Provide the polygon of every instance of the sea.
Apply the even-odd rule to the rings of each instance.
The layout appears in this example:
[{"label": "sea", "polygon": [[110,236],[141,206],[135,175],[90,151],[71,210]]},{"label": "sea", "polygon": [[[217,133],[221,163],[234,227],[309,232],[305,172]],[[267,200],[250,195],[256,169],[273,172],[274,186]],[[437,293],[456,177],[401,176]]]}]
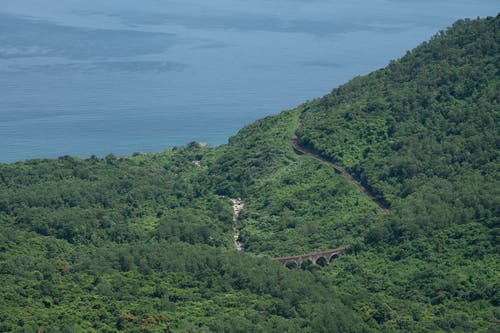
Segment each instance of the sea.
[{"label": "sea", "polygon": [[258,119],[290,108],[323,95],[352,78],[383,67],[458,19],[494,16],[498,13],[498,0],[342,0],[211,0],[84,0],[0,0],[0,162],[5,163],[37,158],[53,158],[64,155],[84,157],[108,155],[127,156],[137,152],[154,152],[196,141],[215,146],[223,144],[242,127]]}]

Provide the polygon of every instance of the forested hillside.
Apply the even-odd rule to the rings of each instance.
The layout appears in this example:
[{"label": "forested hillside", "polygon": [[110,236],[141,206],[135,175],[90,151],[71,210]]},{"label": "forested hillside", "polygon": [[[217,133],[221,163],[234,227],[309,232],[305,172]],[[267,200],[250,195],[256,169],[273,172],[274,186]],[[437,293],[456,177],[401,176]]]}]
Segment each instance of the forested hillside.
[{"label": "forested hillside", "polygon": [[[497,331],[499,320],[499,181],[499,63],[500,17],[460,21],[383,69],[348,82],[326,96],[245,127],[224,146],[204,149],[195,143],[154,154],[135,154],[131,157],[79,158],[70,156],[0,165],[0,332],[374,332]],[[299,270],[289,269],[270,258],[323,250],[348,244],[349,252],[324,267],[305,264]],[[293,152],[290,140],[296,134],[300,145],[345,168],[391,209],[387,215],[351,182],[323,162]],[[237,222],[246,253],[239,253],[233,246],[233,215],[230,198],[241,197],[246,205]]]},{"label": "forested hillside", "polygon": [[[498,17],[479,20],[464,20],[456,22],[451,29],[442,32],[387,67],[363,77],[359,77],[334,90],[328,95],[306,105],[301,117],[303,125],[297,134],[302,145],[343,166],[391,207],[391,213],[368,231],[362,246],[364,252],[357,257],[359,269],[382,285],[367,287],[373,293],[387,297],[387,315],[381,322],[397,319],[405,312],[393,297],[415,304],[410,321],[423,321],[428,329],[457,330],[477,330],[481,327],[494,327],[498,322],[499,235],[500,197],[499,159],[500,21]],[[430,317],[434,326],[428,326]]]},{"label": "forested hillside", "polygon": [[290,140],[296,130],[299,110],[283,111],[279,116],[268,117],[242,129],[237,136],[231,138],[227,146],[219,148],[218,157],[209,167],[210,179],[215,181],[214,187],[223,194],[243,197],[246,203],[246,209],[241,213],[242,239],[247,251],[276,257],[318,251],[360,241],[367,227],[376,221],[380,213],[377,207],[364,196],[358,189],[328,167],[312,159],[299,157],[293,151]]},{"label": "forested hillside", "polygon": [[[229,198],[216,194],[205,164],[220,152],[201,148],[194,144],[162,153],[120,158],[110,155],[103,159],[93,158],[84,160],[65,156],[56,160],[37,160],[0,166],[0,276],[0,331],[37,332],[114,332],[118,331],[143,332],[225,332],[245,332],[294,331],[317,332],[359,330],[364,324],[350,325],[360,320],[351,308],[344,305],[336,291],[318,283],[318,278],[306,271],[291,271],[270,259],[240,254],[232,246],[232,212]],[[193,161],[200,161],[199,168]]]},{"label": "forested hillside", "polygon": [[[400,60],[392,61],[388,67],[372,73],[365,77],[358,77],[336,89],[330,94],[309,104],[302,116],[304,126],[298,134],[302,144],[310,147],[347,168],[382,199],[391,204],[398,198],[404,198],[415,192],[431,179],[453,179],[464,176],[464,172],[488,174],[490,179],[494,179],[495,164],[498,160],[498,144],[499,54],[499,28],[500,22],[498,18],[472,22],[468,20],[456,22],[450,30],[442,32],[412,51]],[[494,206],[486,199],[481,203],[486,210]]]}]

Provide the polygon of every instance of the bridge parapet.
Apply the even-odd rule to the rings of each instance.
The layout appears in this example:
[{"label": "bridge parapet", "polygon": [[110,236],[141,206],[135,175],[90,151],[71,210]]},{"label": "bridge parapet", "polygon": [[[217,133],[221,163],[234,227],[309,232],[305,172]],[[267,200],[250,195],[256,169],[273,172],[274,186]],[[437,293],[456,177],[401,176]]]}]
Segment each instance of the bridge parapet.
[{"label": "bridge parapet", "polygon": [[341,255],[347,250],[348,246],[343,246],[333,249],[325,250],[323,251],[305,254],[293,256],[281,257],[277,258],[273,258],[273,260],[278,261],[286,265],[286,264],[294,262],[299,268],[304,261],[308,261],[312,264],[316,264],[321,257],[327,266],[333,258]]}]

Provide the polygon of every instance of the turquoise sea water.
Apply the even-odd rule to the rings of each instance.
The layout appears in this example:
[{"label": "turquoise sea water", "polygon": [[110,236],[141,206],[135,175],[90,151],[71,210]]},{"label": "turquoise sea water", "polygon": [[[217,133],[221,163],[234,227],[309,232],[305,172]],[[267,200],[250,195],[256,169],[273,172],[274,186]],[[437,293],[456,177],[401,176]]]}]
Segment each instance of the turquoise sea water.
[{"label": "turquoise sea water", "polygon": [[376,0],[342,1],[258,0],[254,1],[224,0],[205,1],[197,0],[171,1],[166,0],[120,1],[72,0],[61,3],[50,0],[0,0],[0,162],[65,155],[128,155],[138,151],[156,151],[194,141],[205,141],[212,145],[222,144],[242,126],[266,115],[273,114],[324,94],[351,78],[384,66],[459,18],[497,15],[498,1],[414,1]]}]

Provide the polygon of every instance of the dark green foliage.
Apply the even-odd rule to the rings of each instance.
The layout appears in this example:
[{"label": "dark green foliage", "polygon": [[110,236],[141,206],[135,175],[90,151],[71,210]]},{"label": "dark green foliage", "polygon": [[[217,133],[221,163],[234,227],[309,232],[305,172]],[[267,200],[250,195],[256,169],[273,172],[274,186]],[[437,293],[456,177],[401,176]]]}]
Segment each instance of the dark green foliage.
[{"label": "dark green foliage", "polygon": [[424,43],[401,59],[393,62],[386,68],[372,73],[365,77],[359,77],[336,89],[330,94],[307,105],[306,110],[302,115],[304,126],[298,134],[301,142],[346,167],[382,199],[389,203],[418,191],[420,187],[439,178],[446,179],[462,177],[465,169],[473,176],[476,171],[480,174],[488,173],[489,178],[494,179],[498,157],[498,124],[499,118],[498,95],[500,84],[498,72],[500,49],[498,45],[500,19],[496,17],[478,21],[463,20],[456,23],[450,30],[440,33],[429,42]]},{"label": "dark green foliage", "polygon": [[[341,331],[346,324],[343,314],[350,313],[350,320],[356,323],[356,314],[339,300],[335,291],[319,284],[311,291],[308,286],[317,284],[316,277],[306,271],[291,271],[270,259],[238,254],[232,247],[232,212],[229,199],[216,194],[218,186],[209,175],[224,153],[189,145],[159,154],[137,155],[130,158],[117,158],[111,155],[103,159],[92,158],[85,160],[68,157],[52,160],[38,160],[0,166],[0,173],[3,185],[0,189],[1,212],[0,217],[0,274],[2,282],[0,289],[0,331],[84,332],[95,331],[166,332],[202,331],[211,332],[248,332],[291,331],[318,332]],[[325,313],[329,318],[316,319],[316,313]],[[355,324],[353,329],[359,331],[365,325]],[[204,161],[199,168],[193,160]],[[236,151],[234,146],[228,146],[227,151]],[[320,305],[331,303],[326,309]]]},{"label": "dark green foliage", "polygon": [[[138,154],[122,159],[111,154],[102,159],[94,157],[84,160],[67,156],[54,160],[36,160],[0,166],[0,331],[27,332],[195,332],[463,332],[468,331],[495,332],[499,322],[498,258],[500,190],[498,160],[499,27],[500,18],[461,21],[383,69],[353,80],[324,97],[243,128],[228,144],[211,150],[195,143],[156,154]],[[290,143],[300,116],[304,126],[296,132],[302,144],[345,167],[392,208],[390,214],[384,214],[359,189],[319,161],[293,153]],[[350,244],[349,252],[324,267],[305,263],[296,271],[269,259],[273,256],[284,256],[322,250]],[[233,247],[233,225],[230,198],[242,197],[246,205],[237,223],[247,252],[241,255]]]},{"label": "dark green foliage", "polygon": [[[226,234],[231,230],[231,211],[227,201],[215,195],[201,195],[207,189],[198,179],[201,172],[191,162],[193,150],[177,150],[176,154],[169,152],[159,154],[121,159],[108,156],[102,160],[93,158],[86,160],[68,157],[61,158],[57,160],[37,160],[9,165],[0,165],[0,179],[4,180],[0,193],[0,206],[3,212],[13,217],[15,225],[20,228],[33,231],[46,236],[54,236],[72,243],[97,244],[101,241],[126,242],[148,239],[153,236],[165,239],[169,237],[189,238],[192,230],[204,230],[205,235],[197,241],[214,245],[228,245],[230,237]],[[175,226],[175,231],[170,229]]]},{"label": "dark green foliage", "polygon": [[[245,201],[245,208],[240,217],[241,237],[247,252],[280,256],[324,250],[361,240],[367,227],[378,220],[380,215],[377,207],[372,203],[355,187],[331,169],[312,159],[299,157],[292,151],[291,140],[297,125],[299,110],[283,111],[280,115],[269,117],[243,129],[225,147],[221,147],[219,156],[209,168],[210,178],[216,180],[215,189],[236,196],[242,196]],[[230,165],[227,170],[220,165]]]},{"label": "dark green foliage", "polygon": [[241,129],[236,136],[230,138],[228,145],[220,147],[219,155],[210,168],[209,175],[216,186],[216,192],[222,195],[229,195],[235,197],[247,195],[250,187],[274,173],[279,169],[290,164],[295,158],[289,144],[290,137],[296,125],[297,111],[284,111],[278,116],[269,116]]},{"label": "dark green foliage", "polygon": [[[235,251],[200,245],[161,241],[127,245],[110,243],[99,247],[75,247],[64,241],[31,233],[2,229],[11,233],[1,258],[2,266],[0,273],[2,277],[0,316],[3,331],[27,330],[62,331],[71,326],[76,332],[101,331],[153,331],[158,332],[184,330],[190,327],[194,330],[238,332],[268,332],[277,327],[293,331],[316,332],[341,332],[342,325],[346,325],[345,312],[355,320],[356,315],[340,301],[333,291],[317,283],[316,278],[308,272],[292,271],[268,259],[241,255]],[[317,322],[316,314],[325,312],[329,319]],[[357,325],[357,331],[364,325]],[[31,253],[27,257],[20,254]]]},{"label": "dark green foliage", "polygon": [[[367,287],[366,291],[384,299],[388,305],[373,311],[372,319],[384,327],[394,327],[399,319],[405,321],[403,329],[458,331],[492,330],[498,318],[496,296],[498,288],[494,271],[498,272],[498,220],[500,203],[499,160],[499,131],[500,109],[498,105],[500,87],[499,64],[500,17],[481,20],[462,20],[385,68],[364,77],[359,77],[334,90],[329,95],[305,105],[302,115],[303,127],[298,133],[301,143],[347,168],[382,200],[391,205],[391,213],[381,223],[373,225],[366,235],[357,263],[369,279],[382,287]],[[360,277],[357,270],[347,276],[346,284],[358,288],[352,280]],[[372,257],[376,254],[382,257],[377,265]]]}]

